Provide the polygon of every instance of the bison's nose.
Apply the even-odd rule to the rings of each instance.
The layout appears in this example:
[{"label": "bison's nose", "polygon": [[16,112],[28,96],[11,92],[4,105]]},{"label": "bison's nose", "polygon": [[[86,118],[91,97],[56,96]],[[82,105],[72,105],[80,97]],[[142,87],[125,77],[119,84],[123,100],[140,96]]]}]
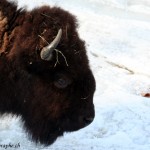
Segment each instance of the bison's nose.
[{"label": "bison's nose", "polygon": [[84,116],[83,121],[86,126],[90,124],[94,119],[94,117],[85,117]]}]

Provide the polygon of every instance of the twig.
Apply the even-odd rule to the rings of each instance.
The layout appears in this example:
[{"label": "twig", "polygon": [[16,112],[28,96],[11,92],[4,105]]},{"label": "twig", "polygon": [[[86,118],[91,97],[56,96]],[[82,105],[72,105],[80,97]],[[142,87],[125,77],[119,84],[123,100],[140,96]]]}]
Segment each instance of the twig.
[{"label": "twig", "polygon": [[126,70],[132,74],[135,74],[133,73],[135,72],[130,69],[122,65],[117,64],[109,61],[105,61],[108,63],[112,65],[113,66]]},{"label": "twig", "polygon": [[43,13],[40,14],[42,15],[49,18],[53,20],[55,20],[55,19],[48,15]]},{"label": "twig", "polygon": [[40,35],[38,35],[40,38],[48,44],[51,44],[46,40],[45,39],[45,38]]},{"label": "twig", "polygon": [[54,50],[56,51],[56,62],[54,66],[55,68],[58,62],[59,64],[58,55],[58,51]]},{"label": "twig", "polygon": [[58,53],[60,53],[63,57],[65,61],[67,67],[68,66],[69,66],[67,62],[67,60],[63,53],[60,51],[56,49],[55,49],[57,56],[57,62],[55,63],[55,67],[58,61],[59,64],[58,57]]}]

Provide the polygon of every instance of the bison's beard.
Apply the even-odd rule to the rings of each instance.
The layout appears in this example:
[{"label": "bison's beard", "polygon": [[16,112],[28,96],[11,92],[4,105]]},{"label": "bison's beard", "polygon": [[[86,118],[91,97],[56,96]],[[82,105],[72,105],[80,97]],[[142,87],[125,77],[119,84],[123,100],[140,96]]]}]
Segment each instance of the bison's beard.
[{"label": "bison's beard", "polygon": [[38,122],[34,122],[34,120],[30,121],[24,121],[24,127],[29,135],[29,138],[33,141],[37,143],[38,143],[42,144],[46,146],[50,145],[55,142],[55,141],[59,136],[63,136],[63,132],[64,132],[60,126],[59,125],[58,121],[52,122],[54,121],[48,121],[43,119],[42,121],[41,119],[41,121],[37,123]]}]

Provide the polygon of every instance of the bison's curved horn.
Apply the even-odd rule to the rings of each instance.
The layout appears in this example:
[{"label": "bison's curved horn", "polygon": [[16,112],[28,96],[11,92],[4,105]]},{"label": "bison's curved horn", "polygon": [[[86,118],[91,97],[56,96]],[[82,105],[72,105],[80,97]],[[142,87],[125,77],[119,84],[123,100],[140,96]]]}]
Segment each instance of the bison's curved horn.
[{"label": "bison's curved horn", "polygon": [[50,61],[52,57],[52,53],[59,43],[62,35],[62,29],[59,29],[59,30],[56,37],[55,38],[50,44],[42,49],[40,54],[41,58],[41,59],[45,60]]}]

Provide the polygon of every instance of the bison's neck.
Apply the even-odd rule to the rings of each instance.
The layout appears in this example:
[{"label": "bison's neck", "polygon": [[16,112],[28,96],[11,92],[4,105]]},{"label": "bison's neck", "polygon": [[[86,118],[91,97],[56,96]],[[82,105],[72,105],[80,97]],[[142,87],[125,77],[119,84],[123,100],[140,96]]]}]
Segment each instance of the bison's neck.
[{"label": "bison's neck", "polygon": [[19,112],[21,108],[21,102],[19,98],[20,98],[18,93],[19,90],[15,83],[14,76],[14,70],[12,66],[13,63],[9,63],[8,57],[7,57],[13,46],[14,36],[15,38],[14,32],[15,28],[23,22],[19,20],[19,16],[24,13],[22,12],[21,14],[21,10],[17,10],[17,6],[5,0],[0,0],[0,113],[14,113],[19,114]]},{"label": "bison's neck", "polygon": [[7,31],[7,27],[8,21],[7,17],[3,16],[3,14],[1,10],[0,12],[0,112],[3,113],[7,112],[12,111],[12,107],[11,100],[13,100],[13,89],[10,82],[9,77],[8,65],[6,61],[6,59],[5,61],[2,55],[7,51],[7,48],[9,44],[9,40]]},{"label": "bison's neck", "polygon": [[21,109],[21,106],[19,102],[18,104],[19,100],[19,97],[17,97],[18,93],[16,91],[18,90],[16,84],[15,86],[15,82],[13,78],[14,78],[13,75],[13,71],[11,71],[11,67],[7,61],[4,57],[0,57],[0,113],[10,113],[19,114],[19,109]]}]

